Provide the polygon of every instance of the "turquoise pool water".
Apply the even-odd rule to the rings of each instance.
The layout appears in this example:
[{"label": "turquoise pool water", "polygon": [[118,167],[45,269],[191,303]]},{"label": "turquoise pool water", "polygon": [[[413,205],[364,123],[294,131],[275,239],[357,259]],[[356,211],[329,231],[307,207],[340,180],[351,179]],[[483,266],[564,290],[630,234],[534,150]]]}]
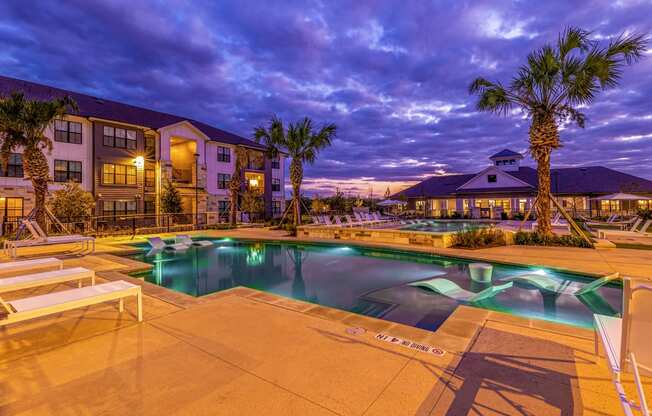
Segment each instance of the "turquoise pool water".
[{"label": "turquoise pool water", "polygon": [[[215,246],[204,248],[192,248],[184,253],[159,253],[147,256],[148,248],[141,245],[143,252],[130,257],[155,265],[152,271],[140,275],[148,281],[190,295],[199,296],[238,286],[244,286],[280,295],[431,330],[436,329],[459,305],[458,301],[425,289],[409,286],[408,283],[435,277],[449,279],[465,289],[477,292],[487,287],[471,281],[468,268],[469,261],[458,259],[416,253],[332,245],[297,244],[293,243],[224,240],[214,240]],[[619,285],[604,286],[589,296],[580,298],[571,293],[593,279],[554,271],[494,264],[493,284],[498,284],[506,277],[529,271],[547,275],[559,283],[560,293],[545,293],[528,284],[520,283],[474,306],[523,316],[545,319],[579,326],[590,327],[593,312],[613,315],[621,311],[622,289]]]},{"label": "turquoise pool water", "polygon": [[403,230],[432,232],[456,232],[460,231],[486,227],[490,226],[493,222],[477,221],[461,221],[457,220],[453,221],[447,220],[421,220],[419,223],[407,225],[400,228]]}]

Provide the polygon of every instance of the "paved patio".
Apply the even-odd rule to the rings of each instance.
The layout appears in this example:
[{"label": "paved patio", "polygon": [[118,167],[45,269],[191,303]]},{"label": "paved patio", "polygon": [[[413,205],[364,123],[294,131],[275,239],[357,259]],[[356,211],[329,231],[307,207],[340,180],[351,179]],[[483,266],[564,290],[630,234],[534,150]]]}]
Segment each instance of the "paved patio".
[{"label": "paved patio", "polygon": [[[66,256],[66,266],[82,265],[97,270],[100,280],[128,279],[143,285],[145,321],[136,323],[133,302],[127,302],[127,312],[120,315],[115,304],[99,305],[0,329],[0,415],[155,414],[382,415],[513,415],[615,415],[621,411],[604,361],[593,354],[593,331],[461,306],[435,333],[239,287],[197,299],[134,279],[122,274],[143,265],[107,254],[81,257]],[[508,247],[471,252],[476,257],[513,262],[537,261],[543,265],[599,272],[605,266],[647,273],[650,260],[629,250],[581,251],[581,255],[564,250]],[[444,349],[442,357],[377,340],[378,332]],[[242,230],[217,234],[260,238],[263,231]],[[113,239],[97,246],[102,252],[119,250]],[[17,297],[41,293],[42,289],[13,294]],[[364,328],[366,332],[356,335],[346,331],[351,328]],[[265,232],[266,238],[285,238],[277,233]],[[635,394],[630,379],[625,381],[630,394]],[[652,397],[652,380],[647,380],[647,392]]]}]

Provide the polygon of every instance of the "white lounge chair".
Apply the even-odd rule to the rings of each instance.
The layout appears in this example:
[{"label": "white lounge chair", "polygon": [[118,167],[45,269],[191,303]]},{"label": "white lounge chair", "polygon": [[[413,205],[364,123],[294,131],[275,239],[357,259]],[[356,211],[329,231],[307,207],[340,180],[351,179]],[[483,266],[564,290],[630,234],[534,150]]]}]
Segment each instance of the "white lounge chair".
[{"label": "white lounge chair", "polygon": [[114,300],[119,300],[119,309],[122,313],[124,309],[124,298],[136,295],[138,304],[138,322],[142,321],[142,292],[140,286],[120,280],[117,281],[56,292],[27,298],[5,301],[0,298],[0,308],[4,308],[6,314],[0,315],[0,326],[11,324],[27,320]]},{"label": "white lounge chair", "polygon": [[346,224],[342,222],[340,217],[338,215],[334,215],[333,218],[333,219],[335,223],[334,225],[338,227],[342,227],[349,226],[347,222]]},{"label": "white lounge chair", "polygon": [[77,281],[80,288],[84,279],[91,279],[91,285],[95,285],[95,272],[81,267],[70,268],[24,275],[0,279],[0,293],[20,290],[30,288],[73,281]]},{"label": "white lounge chair", "polygon": [[164,250],[185,251],[190,247],[188,245],[181,243],[168,244],[163,240],[159,237],[151,237],[147,239],[149,243],[153,250],[161,251]]},{"label": "white lounge chair", "polygon": [[213,246],[213,242],[205,240],[192,240],[192,238],[188,235],[177,235],[175,239],[175,243],[180,243],[189,246],[193,246],[204,247]]},{"label": "white lounge chair", "polygon": [[[638,408],[645,416],[649,415],[642,383],[640,377],[641,372],[645,375],[652,375],[652,348],[650,348],[650,334],[652,330],[652,285],[649,281],[625,278],[623,294],[623,318],[594,314],[595,334],[595,353],[599,356],[599,340],[603,345],[609,368],[614,376],[613,381],[619,396],[625,414],[632,415],[632,408]],[[627,398],[621,383],[621,374],[629,370],[633,373],[639,397],[639,405],[635,404]]]},{"label": "white lounge chair", "polygon": [[599,230],[598,234],[602,237],[603,236],[607,238],[611,235],[616,236],[628,236],[635,237],[646,236],[651,235],[647,232],[652,224],[652,219],[647,219],[643,225],[640,229],[637,229],[635,225],[629,231],[611,230]]},{"label": "white lounge chair", "polygon": [[25,247],[33,247],[37,246],[61,244],[80,243],[82,250],[94,252],[95,248],[95,238],[86,236],[78,235],[48,236],[42,229],[36,221],[23,220],[22,223],[28,230],[31,234],[33,238],[22,240],[6,240],[4,243],[4,249],[6,253],[12,257],[16,257],[18,248]]},{"label": "white lounge chair", "polygon": [[429,289],[435,292],[458,301],[461,302],[471,303],[478,302],[485,299],[493,297],[500,292],[501,292],[513,286],[513,282],[509,282],[501,285],[491,286],[479,292],[475,293],[462,288],[454,282],[450,280],[442,278],[429,279],[429,280],[415,282],[408,284],[411,286],[415,286]]},{"label": "white lounge chair", "polygon": [[53,268],[59,269],[63,269],[63,260],[51,257],[49,258],[44,258],[20,261],[4,262],[0,264],[0,276],[9,273],[14,274],[32,270],[37,270]]}]

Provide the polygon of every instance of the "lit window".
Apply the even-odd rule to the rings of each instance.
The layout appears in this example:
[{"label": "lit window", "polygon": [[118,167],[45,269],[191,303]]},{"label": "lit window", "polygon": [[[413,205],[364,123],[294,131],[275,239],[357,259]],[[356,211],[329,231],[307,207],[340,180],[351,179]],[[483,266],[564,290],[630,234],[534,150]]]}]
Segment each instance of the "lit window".
[{"label": "lit window", "polygon": [[111,184],[132,185],[136,185],[136,167],[134,166],[126,165],[106,164],[103,165],[103,169],[102,180],[103,184]]}]

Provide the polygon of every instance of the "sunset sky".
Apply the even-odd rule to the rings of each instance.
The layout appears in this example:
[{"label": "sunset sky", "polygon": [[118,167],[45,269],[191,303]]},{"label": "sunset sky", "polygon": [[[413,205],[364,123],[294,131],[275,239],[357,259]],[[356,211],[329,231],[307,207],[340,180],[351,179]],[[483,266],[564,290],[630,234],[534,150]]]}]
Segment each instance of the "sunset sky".
[{"label": "sunset sky", "polygon": [[[476,112],[468,85],[477,76],[508,82],[529,51],[556,40],[557,34],[569,24],[593,31],[594,38],[604,42],[622,32],[652,32],[652,1],[548,1],[542,2],[386,1],[156,1],[43,1],[5,0],[0,3],[0,74],[47,84],[201,120],[249,138],[255,126],[267,123],[273,113],[288,122],[308,115],[318,124],[332,122],[338,126],[338,136],[331,148],[321,153],[315,165],[307,168],[305,186],[308,193],[328,194],[336,187],[353,194],[384,193],[388,185],[393,192],[433,174],[476,172],[487,165],[489,155],[504,148],[526,151],[528,122],[518,111],[505,118]],[[561,132],[564,147],[553,155],[554,167],[602,165],[652,179],[652,49],[642,61],[625,70],[620,88],[602,93],[587,111],[586,129],[566,125]]]}]

